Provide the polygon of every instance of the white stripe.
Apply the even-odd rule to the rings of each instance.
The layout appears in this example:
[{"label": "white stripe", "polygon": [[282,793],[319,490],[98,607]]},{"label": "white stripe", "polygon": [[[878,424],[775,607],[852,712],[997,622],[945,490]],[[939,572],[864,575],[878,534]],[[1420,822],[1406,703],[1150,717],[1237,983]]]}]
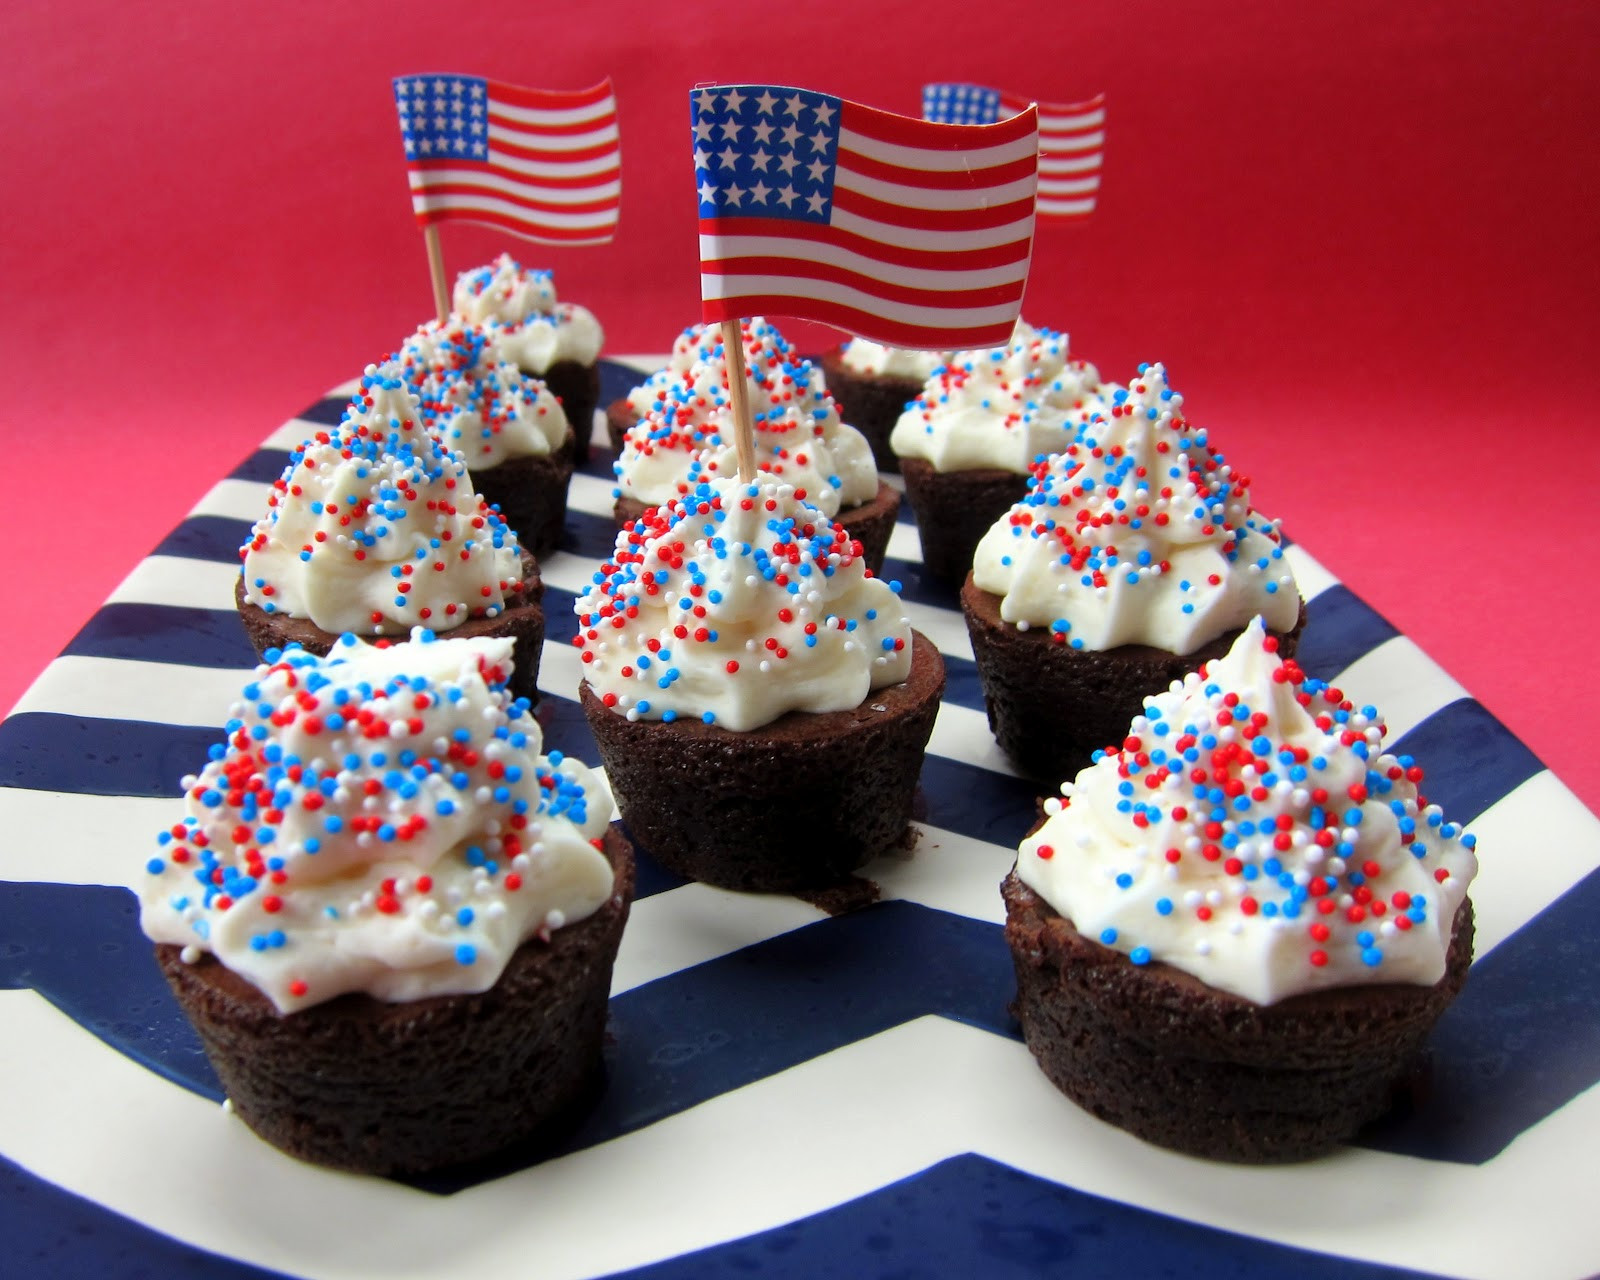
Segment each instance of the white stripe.
[{"label": "white stripe", "polygon": [[504,216],[520,222],[556,229],[599,230],[613,227],[617,221],[617,209],[612,209],[582,214],[571,214],[530,211],[510,202],[487,196],[425,194],[413,196],[413,209],[418,213],[452,211],[490,213]]},{"label": "white stripe", "polygon": [[1308,600],[1338,583],[1338,579],[1300,546],[1294,543],[1284,549],[1284,555],[1290,566],[1302,599]]},{"label": "white stripe", "polygon": [[1016,850],[918,822],[911,824],[916,838],[909,851],[891,851],[869,863],[859,874],[879,884],[884,898],[914,902],[931,908],[996,924],[1004,922],[1005,910],[998,886],[1016,862]]},{"label": "white stripe", "polygon": [[1088,134],[1054,133],[1046,135],[1043,131],[1040,139],[1041,151],[1048,150],[1054,154],[1086,152],[1103,150],[1105,139],[1104,131]]},{"label": "white stripe", "polygon": [[[413,197],[434,190],[438,184],[455,183],[470,185],[482,191],[511,195],[529,195],[529,184],[480,170],[430,170],[425,173],[407,171]],[[597,181],[594,185],[578,188],[556,187],[538,187],[537,198],[551,203],[572,205],[613,198],[620,194],[620,179],[614,176],[606,181]],[[614,164],[609,172],[614,175],[618,172]]]},{"label": "white stripe", "polygon": [[0,840],[0,880],[87,885],[130,886],[141,873],[145,857],[155,849],[155,834],[182,816],[181,802],[174,777],[172,797],[132,797],[85,795],[0,787],[0,831],[26,833],[28,838]]},{"label": "white stripe", "polygon": [[299,419],[291,419],[276,430],[262,442],[260,449],[279,449],[291,452],[315,437],[318,432],[327,432],[334,429],[325,424]]},{"label": "white stripe", "polygon": [[[12,712],[46,712],[80,717],[140,721],[157,724],[214,728],[225,723],[247,677],[246,669],[200,668],[174,664],[71,655],[52,660]],[[197,770],[205,761],[194,761]]]},{"label": "white stripe", "polygon": [[577,151],[617,142],[619,137],[618,125],[614,121],[584,133],[569,135],[554,135],[502,126],[491,121],[487,130],[491,151],[497,142],[530,149],[558,152]]},{"label": "white stripe", "polygon": [[[620,155],[614,152],[594,157],[564,161],[532,160],[498,151],[491,156],[497,168],[535,180],[552,178],[561,179],[590,177],[597,180],[614,176],[620,173]],[[415,179],[416,175],[408,170],[408,175]]]},{"label": "white stripe", "polygon": [[843,163],[848,152],[880,162],[928,172],[952,172],[996,167],[1036,155],[1038,137],[1030,134],[1007,143],[1000,143],[968,151],[927,149],[890,143],[867,137],[846,128],[840,131],[837,153],[838,162]]},{"label": "white stripe", "polygon": [[827,918],[826,911],[786,895],[738,893],[693,883],[634,902],[613,973],[611,996]]},{"label": "white stripe", "polygon": [[1039,213],[1058,216],[1082,215],[1092,213],[1096,202],[1094,198],[1079,200],[1065,200],[1046,197],[1040,197],[1037,207]]},{"label": "white stripe", "polygon": [[1066,157],[1068,156],[1041,155],[1039,169],[1042,181],[1045,175],[1068,173],[1079,173],[1098,170],[1102,162],[1101,154],[1097,153],[1092,155]]},{"label": "white stripe", "polygon": [[526,127],[528,132],[535,133],[554,128],[564,128],[590,121],[596,121],[614,117],[616,113],[616,101],[614,95],[609,95],[588,104],[562,108],[538,108],[514,105],[491,95],[488,104],[489,112]]},{"label": "white stripe", "polygon": [[1089,177],[1070,180],[1050,179],[1041,179],[1038,185],[1039,198],[1083,195],[1095,192],[1100,188],[1102,178],[1097,174]]},{"label": "white stripe", "polygon": [[946,308],[893,301],[876,295],[867,290],[823,280],[787,276],[775,271],[764,275],[723,274],[701,274],[702,299],[709,300],[775,294],[823,301],[857,308],[889,322],[920,325],[940,329],[1007,323],[1015,319],[1020,309],[1020,300],[986,307]]},{"label": "white stripe", "polygon": [[699,238],[702,261],[726,260],[738,256],[770,256],[819,262],[909,287],[946,291],[985,288],[1017,283],[1026,279],[1029,265],[1025,259],[999,267],[978,269],[929,269],[889,264],[843,247],[806,241],[802,252],[794,240],[780,236],[702,234]]},{"label": "white stripe", "polygon": [[106,603],[150,603],[192,608],[223,609],[233,608],[235,583],[241,571],[237,565],[167,556],[151,556],[140,562],[133,571],[109,596]]},{"label": "white stripe", "polygon": [[[1025,1046],[985,1030],[926,1016],[727,1093],[616,1140],[445,1197],[386,1180],[349,1177],[293,1161],[254,1138],[234,1117],[106,1047],[31,992],[0,992],[13,1052],[0,1056],[0,1150],[39,1176],[185,1243],[258,1266],[333,1280],[379,1275],[455,1274],[495,1280],[526,1276],[530,1257],[545,1280],[575,1280],[639,1266],[773,1228],[863,1196],[967,1151],[1092,1195],[1252,1237],[1376,1263],[1475,1277],[1567,1277],[1596,1268],[1588,1155],[1600,1127],[1600,1091],[1591,1090],[1484,1167],[1435,1164],[1356,1148],[1300,1165],[1261,1168],[1197,1163],[1139,1142],[1069,1104],[1039,1072]],[[253,1224],[294,1222],[294,1231],[262,1231]],[[618,1204],[628,1206],[627,1230],[615,1229]],[[249,1205],[248,1224],[230,1206]],[[1306,1210],[1336,1203],[1340,1214]]]},{"label": "white stripe", "polygon": [[1040,133],[1081,130],[1103,126],[1106,122],[1106,108],[1100,107],[1089,111],[1069,112],[1054,110],[1041,104],[1039,108]]},{"label": "white stripe", "polygon": [[207,492],[191,511],[190,516],[207,515],[238,519],[253,522],[266,515],[271,486],[265,483],[231,479],[223,479]]},{"label": "white stripe", "polygon": [[971,765],[999,775],[1020,776],[991,733],[985,712],[944,700],[939,706],[934,727],[926,750],[932,754]]},{"label": "white stripe", "polygon": [[1033,221],[1031,215],[996,227],[957,231],[918,229],[913,231],[874,220],[847,210],[834,208],[830,225],[836,229],[860,235],[867,239],[897,247],[908,246],[924,251],[960,252],[1011,244],[1026,240],[1032,235]]},{"label": "white stripe", "polygon": [[981,189],[930,189],[888,182],[853,171],[841,162],[835,171],[835,187],[898,206],[926,210],[967,210],[980,204],[987,208],[1030,198],[1035,192],[1036,174],[1022,179]]},{"label": "white stripe", "polygon": [[897,521],[892,529],[887,548],[887,557],[919,564],[923,559],[919,532],[915,524],[905,524]]}]

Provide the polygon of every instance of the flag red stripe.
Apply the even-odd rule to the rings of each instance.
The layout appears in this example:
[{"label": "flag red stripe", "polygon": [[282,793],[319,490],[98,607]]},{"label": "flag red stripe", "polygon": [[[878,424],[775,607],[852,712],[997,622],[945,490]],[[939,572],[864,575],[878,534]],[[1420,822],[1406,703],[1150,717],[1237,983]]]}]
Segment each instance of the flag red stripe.
[{"label": "flag red stripe", "polygon": [[523,145],[500,139],[490,142],[491,152],[522,160],[558,164],[579,162],[603,158],[619,154],[619,145],[616,139],[588,147],[567,150],[543,149]]},{"label": "flag red stripe", "polygon": [[1021,220],[1032,213],[1033,199],[1014,201],[984,209],[960,210],[922,210],[885,202],[851,191],[836,187],[833,196],[834,207],[889,225],[915,230],[955,232],[993,228]]},{"label": "flag red stripe", "polygon": [[1015,141],[1031,135],[1037,126],[1032,113],[1026,112],[990,125],[953,127],[880,111],[846,100],[839,111],[842,126],[862,135],[885,143],[934,151],[966,151],[980,153],[985,148]]},{"label": "flag red stripe", "polygon": [[560,91],[528,88],[497,81],[488,81],[490,96],[513,106],[542,110],[561,110],[593,105],[602,101],[614,93],[610,78],[586,89],[571,91]]},{"label": "flag red stripe", "polygon": [[879,180],[922,189],[955,190],[1001,185],[1026,178],[1035,172],[1035,157],[1029,156],[983,169],[943,171],[916,169],[884,162],[852,151],[840,151],[837,160],[837,167]]},{"label": "flag red stripe", "polygon": [[936,349],[1001,346],[1009,342],[1015,321],[976,326],[926,326],[890,321],[883,317],[852,307],[821,300],[782,294],[764,294],[705,300],[702,305],[702,318],[707,324],[756,315],[781,316],[794,315],[832,325],[852,333],[872,333],[878,341],[907,348]]},{"label": "flag red stripe", "polygon": [[592,201],[569,203],[544,201],[511,193],[502,189],[470,183],[440,182],[430,184],[414,193],[419,196],[480,196],[500,200],[534,212],[568,214],[574,215],[602,212],[620,207],[620,195],[615,195]]},{"label": "flag red stripe", "polygon": [[531,123],[514,118],[496,110],[497,103],[491,103],[487,118],[491,123],[504,129],[532,136],[559,137],[581,135],[615,126],[617,118],[614,112],[607,116],[565,124]]},{"label": "flag red stripe", "polygon": [[449,158],[408,161],[408,170],[421,174],[427,186],[435,186],[438,180],[428,176],[435,171],[462,170],[482,170],[531,189],[552,189],[571,190],[602,186],[620,179],[620,166],[586,174],[560,177],[541,176],[534,178],[487,161]]},{"label": "flag red stripe", "polygon": [[764,236],[834,245],[892,265],[923,269],[981,269],[999,267],[1026,260],[1029,255],[1031,241],[1025,238],[995,246],[952,251],[922,250],[890,244],[837,228],[804,222],[757,218],[722,217],[699,219],[699,234],[721,236]]},{"label": "flag red stripe", "polygon": [[533,240],[555,243],[605,243],[613,238],[614,227],[610,225],[594,228],[553,228],[532,220],[517,219],[494,211],[473,209],[452,208],[427,211],[415,214],[418,224],[424,226],[437,222],[466,221],[495,226]]},{"label": "flag red stripe", "polygon": [[880,277],[818,261],[780,256],[749,256],[718,259],[702,265],[702,275],[735,275],[746,274],[823,281],[849,286],[890,301],[922,306],[972,308],[1003,305],[1021,299],[1025,286],[1025,280],[964,290],[936,290],[896,284]]}]

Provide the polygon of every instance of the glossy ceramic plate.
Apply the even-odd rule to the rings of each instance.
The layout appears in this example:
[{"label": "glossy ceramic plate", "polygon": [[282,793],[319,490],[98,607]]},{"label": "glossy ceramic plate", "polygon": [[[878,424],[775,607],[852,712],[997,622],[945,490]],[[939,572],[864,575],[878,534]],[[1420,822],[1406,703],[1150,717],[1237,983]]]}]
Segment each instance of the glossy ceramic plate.
[{"label": "glossy ceramic plate", "polygon": [[[989,737],[967,637],[952,593],[922,581],[914,526],[897,527],[885,576],[900,579],[912,621],[945,652],[950,679],[923,773],[924,808],[914,852],[867,867],[883,900],[837,919],[795,898],[736,895],[683,882],[646,863],[613,984],[609,1091],[565,1152],[538,1165],[419,1185],[335,1174],[291,1160],[257,1140],[222,1108],[219,1087],[150,959],[127,887],[176,809],[176,780],[201,762],[253,659],[231,604],[238,548],[292,448],[319,423],[337,422],[344,400],[330,396],[273,434],[135,569],[0,727],[0,1271],[27,1275],[544,1277],[761,1275],[1380,1275],[1404,1269],[1468,1276],[1574,1277],[1600,1269],[1592,1180],[1600,1137],[1600,825],[1523,745],[1414,645],[1295,546],[1289,554],[1311,610],[1301,663],[1386,714],[1394,746],[1425,763],[1430,798],[1479,834],[1478,959],[1466,991],[1436,1031],[1428,1096],[1327,1160],[1267,1170],[1205,1164],[1145,1145],[1075,1109],[1038,1072],[1006,1009],[1014,990],[997,887],[1034,812],[1035,789],[1013,776]],[[612,545],[610,468],[597,456],[573,481],[565,550],[544,562],[550,638],[540,676],[547,745],[596,761],[574,696],[579,676],[570,603]],[[639,378],[625,363],[605,362],[604,404]]]}]

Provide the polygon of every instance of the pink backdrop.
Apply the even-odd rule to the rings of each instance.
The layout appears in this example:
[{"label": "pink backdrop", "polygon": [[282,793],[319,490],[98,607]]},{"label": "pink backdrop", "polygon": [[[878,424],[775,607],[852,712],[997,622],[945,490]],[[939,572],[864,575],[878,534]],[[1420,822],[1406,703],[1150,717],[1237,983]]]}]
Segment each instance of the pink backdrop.
[{"label": "pink backdrop", "polygon": [[1041,236],[1026,315],[1072,333],[1075,348],[1120,380],[1142,359],[1165,359],[1194,416],[1254,479],[1257,503],[1484,701],[1596,808],[1600,808],[1600,753],[1572,721],[1596,702],[1586,660],[1597,626],[1597,414],[1586,381],[1597,349],[1600,81],[1586,65],[1600,41],[1600,8],[1523,0],[1327,0],[1314,8],[1266,0],[1210,5],[1099,0],[1019,11],[931,0],[879,22],[861,6],[706,4],[695,14],[640,2],[546,6],[282,3],[245,17],[242,5],[76,1],[7,12],[0,29],[0,156],[5,224],[0,240],[0,348],[9,360],[0,593],[7,629],[0,707],[8,707],[124,574],[218,477],[282,420],[392,347],[431,307],[421,240],[411,220],[388,79],[400,71],[463,70],[546,87],[583,87],[609,72],[617,82],[626,169],[621,233],[609,249],[546,250],[473,227],[443,231],[452,272],[505,248],[556,268],[558,288],[602,317],[612,352],[662,350],[698,307],[685,90],[699,79],[803,84],[914,113],[924,79],[973,79],[1059,99],[1109,93],[1110,130],[1101,211],[1087,228]]}]

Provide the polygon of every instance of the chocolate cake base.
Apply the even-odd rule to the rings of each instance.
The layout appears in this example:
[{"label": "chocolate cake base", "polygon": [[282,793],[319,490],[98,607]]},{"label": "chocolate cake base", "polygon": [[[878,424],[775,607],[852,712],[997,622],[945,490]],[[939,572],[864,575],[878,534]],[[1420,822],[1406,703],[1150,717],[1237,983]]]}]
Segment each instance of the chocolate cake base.
[{"label": "chocolate cake base", "polygon": [[572,360],[559,360],[544,371],[524,370],[545,383],[561,402],[576,439],[575,461],[581,465],[587,458],[593,432],[594,413],[598,405],[600,390],[599,364],[581,364]]},{"label": "chocolate cake base", "polygon": [[[990,728],[1000,746],[1020,768],[1054,788],[1089,764],[1094,751],[1124,742],[1133,718],[1142,713],[1145,696],[1165,691],[1174,680],[1227,653],[1243,629],[1232,630],[1185,656],[1149,646],[1129,645],[1102,651],[1078,650],[1055,642],[1047,628],[1020,629],[1000,618],[1001,597],[978,589],[968,572],[960,598],[984,694]],[[1292,658],[1307,617],[1303,604],[1294,630],[1278,635],[1280,655]]]},{"label": "chocolate cake base", "polygon": [[901,471],[900,461],[889,447],[889,435],[909,401],[921,395],[922,380],[898,376],[864,373],[852,369],[842,361],[842,347],[832,349],[819,357],[828,390],[838,403],[841,419],[859,430],[870,443],[878,469],[896,474]]},{"label": "chocolate cake base", "polygon": [[577,455],[576,433],[570,426],[562,445],[553,455],[506,458],[499,465],[481,470],[468,467],[476,492],[488,502],[498,506],[505,521],[518,536],[519,543],[537,557],[546,556],[560,547],[567,507],[568,487]]},{"label": "chocolate cake base", "polygon": [[[507,598],[505,610],[498,616],[471,618],[451,629],[434,628],[442,638],[511,637],[516,641],[509,687],[514,696],[527,698],[531,704],[538,701],[537,679],[544,634],[544,617],[541,604],[543,586],[536,558],[524,548],[522,559],[523,590]],[[245,600],[242,573],[235,587],[236,606],[250,642],[259,658],[269,649],[297,643],[308,652],[326,656],[339,638],[339,634],[323,630],[310,620],[279,613],[270,614]],[[409,638],[405,635],[361,637],[371,642],[387,639],[395,643]]]},{"label": "chocolate cake base", "polygon": [[1469,899],[1456,914],[1445,976],[1432,987],[1398,984],[1346,987],[1289,998],[1271,1006],[1258,1006],[1163,963],[1136,966],[1123,954],[1085,938],[1013,873],[1001,885],[1019,991],[1013,1007],[1027,1043],[1048,1078],[1079,1106],[1149,1142],[1205,1158],[1253,1163],[1298,1161],[1327,1153],[1390,1110],[1431,1029],[1464,984],[1472,956],[1473,914]]},{"label": "chocolate cake base", "polygon": [[638,843],[670,871],[707,883],[737,890],[780,891],[833,885],[901,839],[910,819],[912,799],[945,682],[943,662],[932,642],[913,632],[913,666],[907,682],[875,690],[852,710],[819,714],[792,712],[761,728],[740,733],[694,720],[631,722],[605,706],[585,681],[579,696],[625,824]]},{"label": "chocolate cake base", "polygon": [[635,869],[632,847],[615,825],[605,837],[605,852],[616,873],[613,895],[594,915],[521,945],[494,986],[482,993],[391,1003],[353,993],[284,1016],[251,984],[207,954],[193,965],[182,962],[179,946],[157,945],[157,960],[227,1092],[233,1110],[257,1135],[295,1157],[342,1170],[385,1175],[413,1174],[469,1163],[513,1147],[534,1148],[568,1131],[603,1089],[602,1049],[612,968],[633,897]]},{"label": "chocolate cake base", "polygon": [[1029,477],[998,469],[979,469],[938,472],[926,459],[908,457],[900,459],[907,499],[915,512],[925,567],[930,576],[958,584],[971,569],[977,545],[989,528],[1026,495]]},{"label": "chocolate cake base", "polygon": [[[900,506],[900,492],[881,480],[873,499],[857,506],[841,509],[836,520],[862,548],[862,558],[875,576],[881,572]],[[650,509],[646,504],[626,497],[616,499],[613,510],[614,520],[620,530]]]}]

